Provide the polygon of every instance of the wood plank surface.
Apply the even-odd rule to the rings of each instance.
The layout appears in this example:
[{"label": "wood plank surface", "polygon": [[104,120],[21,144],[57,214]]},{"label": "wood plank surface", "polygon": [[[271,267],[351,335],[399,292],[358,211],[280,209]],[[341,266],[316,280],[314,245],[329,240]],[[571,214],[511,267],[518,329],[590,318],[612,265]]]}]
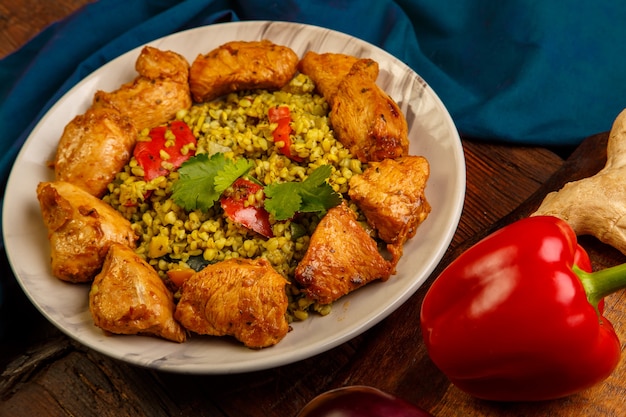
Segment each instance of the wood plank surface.
[{"label": "wood plank surface", "polygon": [[[12,275],[5,256],[0,256],[0,277],[4,299],[0,312],[0,416],[164,416],[293,417],[302,406],[316,395],[330,388],[356,384],[372,385],[405,398],[439,416],[622,416],[626,407],[626,365],[622,363],[607,381],[581,393],[559,400],[534,403],[500,403],[475,400],[453,386],[430,360],[424,346],[419,327],[419,310],[426,290],[439,271],[465,249],[484,235],[533,211],[547,192],[558,189],[567,181],[591,175],[604,165],[607,134],[601,133],[588,139],[565,161],[548,149],[487,143],[464,138],[463,144],[467,166],[467,190],[463,215],[450,247],[440,265],[421,289],[389,317],[365,333],[329,351],[299,362],[269,370],[233,375],[187,375],[159,372],[130,365],[102,355],[75,342],[55,328],[32,306]],[[32,0],[0,0],[0,57],[10,53],[47,25],[89,2],[77,0],[38,1]],[[584,237],[580,240],[591,255],[595,270],[624,262],[624,256],[592,238]],[[606,298],[606,314],[622,340],[626,340],[626,313],[624,291]]]},{"label": "wood plank surface", "polygon": [[2,0],[0,3],[0,58],[2,58],[20,47],[47,26],[63,18],[87,4],[95,0]]}]

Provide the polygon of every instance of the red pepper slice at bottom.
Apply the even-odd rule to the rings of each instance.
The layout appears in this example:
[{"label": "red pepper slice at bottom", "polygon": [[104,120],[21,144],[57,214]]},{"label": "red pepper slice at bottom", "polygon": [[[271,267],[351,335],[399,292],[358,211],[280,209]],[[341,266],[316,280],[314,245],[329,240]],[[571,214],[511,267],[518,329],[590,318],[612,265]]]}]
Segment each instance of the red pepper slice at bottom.
[{"label": "red pepper slice at bottom", "polygon": [[269,214],[262,205],[251,205],[246,203],[250,194],[255,194],[264,187],[244,178],[238,178],[232,185],[229,190],[225,191],[220,199],[220,203],[226,215],[233,221],[241,224],[247,228],[256,232],[265,237],[273,237],[273,233],[269,219]]},{"label": "red pepper slice at bottom", "polygon": [[602,297],[624,287],[625,264],[591,274],[589,256],[578,243],[574,232],[566,222],[555,217],[538,216],[523,219],[503,228],[482,240],[463,253],[442,272],[429,289],[423,301],[421,312],[421,323],[424,340],[432,361],[457,387],[478,398],[503,401],[529,401],[551,399],[566,396],[590,387],[607,378],[617,366],[620,358],[620,342],[611,324],[602,314]]}]

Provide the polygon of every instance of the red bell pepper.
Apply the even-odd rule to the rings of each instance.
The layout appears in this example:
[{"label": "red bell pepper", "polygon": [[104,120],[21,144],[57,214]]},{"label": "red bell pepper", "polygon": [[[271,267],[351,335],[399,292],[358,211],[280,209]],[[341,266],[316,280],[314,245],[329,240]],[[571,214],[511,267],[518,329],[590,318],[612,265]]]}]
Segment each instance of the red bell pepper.
[{"label": "red bell pepper", "polygon": [[[184,155],[181,151],[184,146],[197,143],[196,139],[191,130],[185,122],[176,120],[172,122],[169,126],[158,126],[149,131],[150,141],[139,141],[135,146],[133,154],[139,165],[143,168],[145,181],[149,181],[160,176],[169,174],[170,170],[164,167],[164,162],[173,169],[177,169],[187,160],[195,154],[195,148],[191,148]],[[168,129],[176,136],[174,141],[168,141],[165,136]],[[165,159],[162,158],[162,151],[169,156]]]},{"label": "red bell pepper", "polygon": [[274,106],[269,108],[268,113],[269,122],[278,124],[273,133],[274,143],[282,144],[278,148],[279,152],[291,159],[297,162],[302,162],[304,159],[291,152],[291,147],[292,143],[291,138],[292,129],[290,124],[291,122],[291,115],[289,107],[285,106]]},{"label": "red bell pepper", "polygon": [[255,204],[247,204],[249,195],[257,193],[264,188],[260,185],[244,178],[238,178],[229,189],[224,192],[220,198],[220,204],[225,213],[231,220],[241,224],[249,229],[254,231],[265,237],[273,237],[273,233],[269,219],[269,213],[264,209],[262,201]]},{"label": "red bell pepper", "polygon": [[493,233],[464,252],[439,275],[426,294],[421,309],[421,324],[424,341],[432,361],[457,387],[478,398],[503,401],[529,401],[551,399],[567,396],[592,386],[606,379],[616,367],[620,359],[620,342],[611,324],[603,315],[603,297],[626,286],[626,264],[591,273],[591,265],[588,255],[578,243],[574,232],[566,222],[555,217],[539,216],[520,220]]}]

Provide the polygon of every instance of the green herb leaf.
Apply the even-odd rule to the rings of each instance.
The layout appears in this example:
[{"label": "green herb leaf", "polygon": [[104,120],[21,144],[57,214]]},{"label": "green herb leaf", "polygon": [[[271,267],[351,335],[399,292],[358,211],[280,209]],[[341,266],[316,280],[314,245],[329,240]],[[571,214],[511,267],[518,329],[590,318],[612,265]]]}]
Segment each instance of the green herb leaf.
[{"label": "green herb leaf", "polygon": [[329,209],[341,203],[342,196],[334,191],[327,181],[332,171],[331,165],[324,165],[317,168],[311,175],[301,182],[275,183],[267,185],[264,190],[266,198],[264,204],[267,211],[274,215],[277,220],[285,220],[291,218],[297,212],[317,212],[324,213]]},{"label": "green herb leaf", "polygon": [[209,210],[220,197],[223,191],[227,188],[238,178],[247,172],[253,164],[245,159],[235,161],[225,158],[223,153],[216,153],[210,157],[206,154],[199,154],[186,161],[179,169],[179,179],[174,184],[172,190],[172,198],[176,204],[189,211],[199,209],[203,211]]},{"label": "green herb leaf", "polygon": [[247,173],[254,165],[254,163],[244,158],[241,158],[235,161],[229,160],[232,163],[226,163],[219,175],[215,177],[214,183],[215,191],[220,194],[233,184],[235,180]]},{"label": "green herb leaf", "polygon": [[302,199],[298,191],[298,184],[303,184],[301,183],[287,182],[289,183],[274,183],[267,185],[264,189],[265,196],[264,205],[265,209],[279,221],[291,218],[301,207]]}]

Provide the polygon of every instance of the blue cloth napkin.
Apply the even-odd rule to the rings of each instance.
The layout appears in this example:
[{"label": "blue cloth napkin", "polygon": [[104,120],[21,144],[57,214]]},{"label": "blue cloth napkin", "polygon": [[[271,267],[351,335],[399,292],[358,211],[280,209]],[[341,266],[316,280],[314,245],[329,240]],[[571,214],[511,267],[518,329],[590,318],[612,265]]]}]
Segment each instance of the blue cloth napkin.
[{"label": "blue cloth napkin", "polygon": [[0,124],[3,134],[0,140],[0,181],[4,182],[16,154],[35,123],[64,92],[95,69],[132,48],[177,31],[218,22],[245,20],[284,20],[323,26],[353,35],[381,47],[405,62],[430,84],[449,110],[461,134],[480,139],[552,146],[575,145],[587,136],[608,130],[619,111],[626,106],[626,56],[623,52],[623,43],[626,38],[626,2],[613,2],[514,0],[499,2],[487,0],[286,0],[278,2],[263,0],[98,0],[64,20],[53,24],[15,53],[0,61]]}]

